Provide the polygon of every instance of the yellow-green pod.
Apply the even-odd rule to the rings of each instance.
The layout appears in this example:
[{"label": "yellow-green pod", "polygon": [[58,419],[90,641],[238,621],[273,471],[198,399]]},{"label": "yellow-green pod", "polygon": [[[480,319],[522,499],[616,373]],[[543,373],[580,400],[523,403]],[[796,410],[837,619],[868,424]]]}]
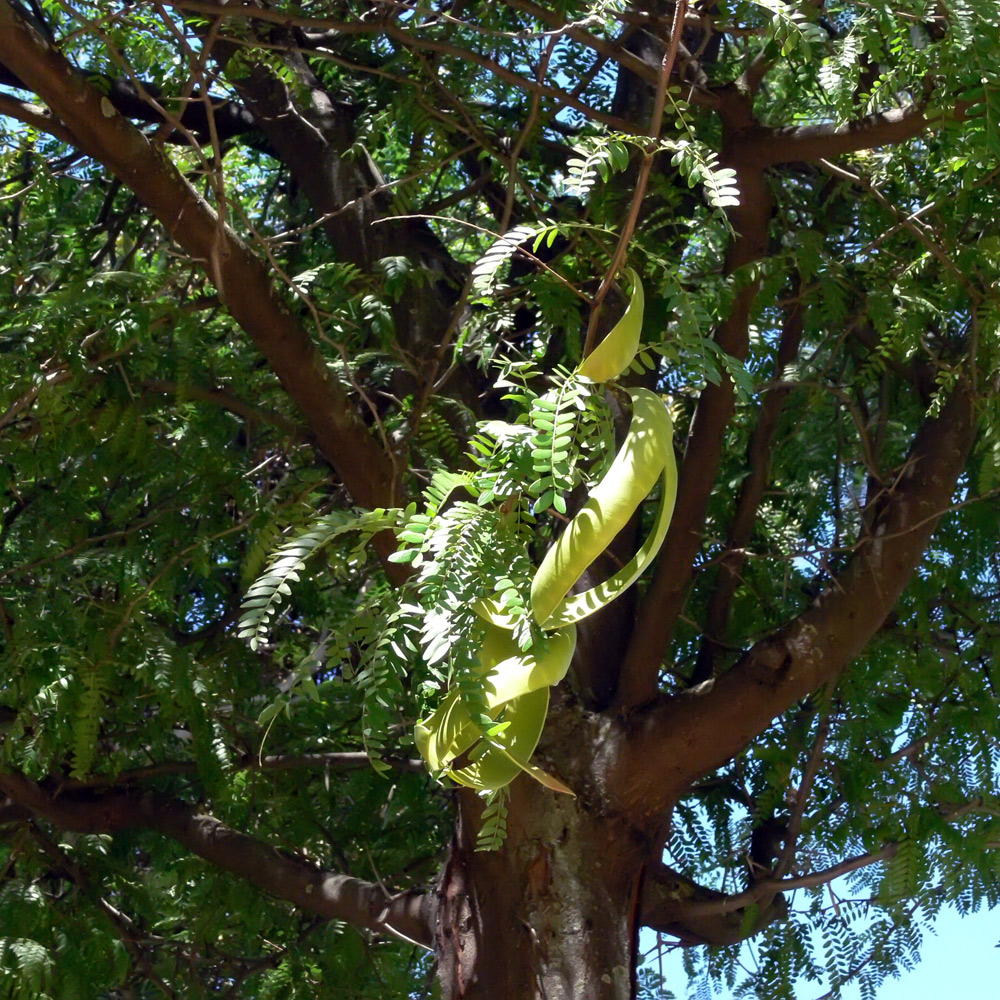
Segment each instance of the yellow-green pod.
[{"label": "yellow-green pod", "polygon": [[492,739],[497,746],[485,741],[472,753],[476,758],[466,767],[447,772],[456,782],[480,790],[494,790],[508,784],[523,770],[527,770],[527,762],[535,751],[544,726],[549,704],[549,687],[544,687],[521,696],[507,704],[500,718],[509,724],[505,730]]},{"label": "yellow-green pod", "polygon": [[628,307],[620,320],[590,354],[578,366],[578,373],[597,382],[604,382],[618,377],[629,367],[639,348],[644,306],[644,291],[640,280],[634,269],[628,269],[626,273],[633,283],[633,291]]},{"label": "yellow-green pod", "polygon": [[661,479],[661,493],[653,525],[649,534],[631,560],[605,581],[589,590],[566,597],[545,623],[545,628],[562,628],[580,621],[604,607],[619,596],[639,578],[655,557],[663,543],[671,518],[676,497],[677,481],[676,463],[671,453]]},{"label": "yellow-green pod", "polygon": [[[584,505],[546,554],[534,577],[531,590],[531,608],[536,621],[547,629],[564,620],[557,614],[574,584],[626,524],[666,469],[664,480],[665,519],[667,524],[672,512],[676,478],[672,439],[672,421],[667,407],[654,392],[641,388],[628,389],[633,405],[632,419],[624,442],[607,472],[591,493]],[[658,517],[658,540],[652,553],[646,552],[640,573],[659,547],[666,529],[662,519]],[[615,590],[614,597],[637,578],[633,565],[628,573],[615,575],[629,581]],[[599,605],[573,619],[578,620],[604,605]]]},{"label": "yellow-green pod", "polygon": [[545,650],[535,647],[527,653],[519,649],[510,632],[494,625],[488,625],[486,636],[481,652],[483,667],[488,671],[485,680],[487,706],[492,708],[542,687],[554,686],[564,678],[569,668],[575,649],[577,637],[575,625],[548,635]]},{"label": "yellow-green pod", "polygon": [[472,722],[465,704],[461,701],[458,690],[451,690],[432,714],[415,725],[414,738],[417,749],[432,771],[439,771],[458,755],[474,743],[480,734],[480,729]]},{"label": "yellow-green pod", "polygon": [[[507,729],[495,739],[518,759],[514,767],[501,751],[498,759],[490,765],[491,782],[501,773],[509,773],[509,781],[521,770],[528,769],[527,761],[533,751],[544,722],[544,709],[539,727],[532,740],[540,700],[524,701],[525,697],[544,691],[547,710],[549,687],[562,680],[569,668],[576,645],[576,630],[574,625],[555,632],[549,637],[544,650],[540,647],[528,652],[521,651],[510,632],[489,624],[481,654],[484,679],[486,708],[490,716],[510,723]],[[473,721],[457,690],[451,690],[431,715],[415,724],[414,735],[416,748],[432,771],[441,771],[483,737],[481,730]],[[485,760],[495,748],[484,742],[472,752]]]}]

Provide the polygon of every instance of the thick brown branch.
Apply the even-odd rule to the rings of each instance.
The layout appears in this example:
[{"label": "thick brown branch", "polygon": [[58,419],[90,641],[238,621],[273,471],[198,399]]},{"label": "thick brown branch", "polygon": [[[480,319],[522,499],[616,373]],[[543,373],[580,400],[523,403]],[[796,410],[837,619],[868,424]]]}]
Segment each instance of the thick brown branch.
[{"label": "thick brown branch", "polygon": [[34,128],[47,133],[65,143],[72,144],[73,140],[72,134],[45,108],[25,101],[19,100],[5,94],[0,94],[0,114],[20,121]]},{"label": "thick brown branch", "polygon": [[840,675],[879,629],[909,581],[953,493],[975,436],[976,421],[971,390],[961,383],[953,391],[938,416],[927,419],[915,437],[908,459],[894,487],[888,493],[870,534],[857,547],[849,563],[811,607],[750,650],[732,670],[718,678],[707,691],[666,698],[635,719],[629,753],[624,754],[621,772],[626,808],[640,812],[665,808],[696,778],[723,764],[797,701]]},{"label": "thick brown branch", "polygon": [[[684,944],[709,944],[715,946],[732,944],[753,936],[773,921],[786,915],[787,907],[782,894],[801,888],[812,888],[825,885],[851,872],[891,859],[898,852],[898,844],[893,842],[874,852],[850,858],[826,869],[791,878],[760,879],[750,890],[731,895],[701,886],[665,865],[660,864],[647,875],[644,885],[641,919],[644,925],[679,938]],[[747,909],[752,905],[760,908],[753,921],[747,922]]]},{"label": "thick brown branch", "polygon": [[950,121],[963,121],[968,102],[957,102],[950,114],[928,119],[924,105],[913,105],[867,116],[841,126],[827,125],[798,126],[780,129],[756,129],[745,134],[740,152],[747,162],[763,168],[789,162],[814,162],[837,157],[847,153],[903,142]]},{"label": "thick brown branch", "polygon": [[[421,273],[441,279],[421,286],[419,295],[406,296],[392,308],[397,339],[407,354],[419,358],[433,351],[449,323],[458,288],[464,282],[464,272],[454,262],[424,218],[409,218],[372,226],[391,211],[391,194],[378,168],[364,150],[356,148],[355,110],[332,100],[300,53],[289,52],[284,59],[295,76],[295,87],[280,77],[266,61],[257,62],[246,52],[239,72],[231,72],[232,82],[256,118],[265,137],[294,176],[322,222],[323,229],[338,257],[370,272],[380,259],[404,252]],[[223,42],[216,46],[215,54],[224,64],[235,49]]]},{"label": "thick brown branch", "polygon": [[[400,396],[430,390],[447,331],[453,328],[461,315],[458,290],[464,286],[468,270],[456,261],[423,216],[393,217],[391,188],[357,138],[357,109],[332,98],[306,59],[288,38],[288,51],[281,56],[295,83],[276,71],[272,61],[257,59],[246,49],[238,62],[231,58],[238,49],[229,41],[217,42],[212,53],[221,66],[230,68],[231,81],[254,116],[271,149],[275,150],[310,202],[337,256],[369,272],[378,271],[378,261],[401,254],[409,258],[416,281],[404,295],[394,297],[391,306],[395,336],[401,355],[409,360],[410,373],[396,372],[393,391]],[[448,390],[475,411],[481,390],[478,376],[467,366],[458,366]],[[401,575],[398,565],[390,564],[390,574]],[[276,38],[267,37],[261,43],[276,44]]]},{"label": "thick brown branch", "polygon": [[[720,461],[725,433],[734,408],[734,388],[730,379],[724,376],[718,384],[709,384],[699,398],[680,471],[675,509],[660,560],[626,655],[616,704],[627,709],[652,700],[656,695],[659,671],[691,580],[709,499]],[[730,220],[736,233],[726,257],[726,272],[731,275],[765,255],[768,239],[771,199],[763,171],[745,166],[737,142],[742,130],[752,118],[752,108],[738,95],[731,95],[725,106],[722,163],[736,169],[741,203],[730,211]],[[759,286],[758,278],[747,278],[737,291],[729,315],[714,335],[720,350],[741,359],[747,352],[750,316]]]},{"label": "thick brown branch", "polygon": [[76,146],[109,168],[153,211],[175,241],[204,266],[230,313],[253,340],[309,422],[318,443],[358,503],[369,507],[390,504],[395,500],[395,474],[389,459],[368,431],[350,399],[330,371],[320,351],[277,294],[266,267],[185,180],[167,156],[110,105],[67,60],[17,14],[5,0],[0,0],[0,59],[39,95],[74,135]]},{"label": "thick brown branch", "polygon": [[388,897],[380,886],[352,877],[324,872],[307,861],[285,854],[254,838],[230,828],[213,817],[179,801],[125,792],[101,793],[75,791],[55,793],[18,774],[0,773],[0,791],[14,804],[65,831],[112,834],[126,829],[149,829],[168,836],[219,869],[238,875],[268,894],[328,919],[340,919],[360,928],[399,936],[429,948],[431,940],[433,897],[423,893],[401,893]]},{"label": "thick brown branch", "polygon": [[[640,915],[642,925],[677,938],[686,946],[707,944],[716,947],[737,943],[755,935],[775,920],[783,919],[787,912],[787,906],[780,895],[774,894],[769,904],[761,907],[751,920],[747,920],[746,906],[757,904],[758,898],[749,892],[737,897],[701,886],[661,862],[647,871],[643,884]],[[732,903],[743,896],[751,896],[737,905]]]},{"label": "thick brown branch", "polygon": [[[748,447],[746,466],[749,471],[741,486],[724,553],[720,561],[717,580],[709,602],[704,625],[704,641],[691,683],[699,683],[713,676],[718,658],[725,648],[725,633],[732,601],[741,578],[747,547],[750,543],[758,509],[770,476],[771,443],[789,388],[774,388],[765,395]],[[797,294],[786,312],[775,361],[774,378],[780,380],[785,369],[797,356],[803,328],[803,306]]]}]

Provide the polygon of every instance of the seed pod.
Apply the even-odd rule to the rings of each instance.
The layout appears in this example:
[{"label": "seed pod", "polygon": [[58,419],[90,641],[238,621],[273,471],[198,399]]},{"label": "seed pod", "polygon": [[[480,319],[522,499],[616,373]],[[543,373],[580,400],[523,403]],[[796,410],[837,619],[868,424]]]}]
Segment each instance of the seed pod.
[{"label": "seed pod", "polygon": [[[487,709],[491,717],[508,726],[488,740],[471,717],[457,690],[451,690],[431,716],[418,722],[413,733],[417,749],[432,771],[446,770],[456,782],[482,790],[504,787],[523,770],[552,789],[573,793],[561,783],[528,763],[540,737],[548,707],[549,688],[565,677],[576,646],[576,628],[571,626],[551,634],[544,650],[521,651],[509,631],[489,624],[481,655]],[[451,762],[469,750],[470,762],[466,767],[451,769]]]},{"label": "seed pod", "polygon": [[[434,713],[416,725],[416,747],[433,771],[445,771],[458,783],[480,791],[502,788],[523,771],[548,787],[572,795],[572,791],[555,778],[529,763],[545,724],[550,688],[566,675],[576,645],[575,623],[610,603],[637,579],[659,551],[670,521],[677,492],[670,413],[657,394],[645,389],[629,389],[633,413],[628,433],[609,470],[542,561],[531,584],[531,614],[544,629],[555,630],[541,656],[521,651],[513,639],[514,618],[493,599],[482,598],[474,609],[489,624],[481,653],[487,712],[504,727],[487,736],[473,719],[457,690],[450,691]],[[626,313],[594,351],[578,366],[577,373],[598,383],[615,379],[627,369],[639,347],[644,301],[643,288],[636,272],[629,270],[634,289]],[[651,532],[628,563],[601,584],[581,594],[567,596],[573,585],[631,518],[658,479],[662,480],[661,496]],[[499,438],[515,429],[494,422],[488,432]],[[462,756],[463,767],[450,766]]]},{"label": "seed pod", "polygon": [[[579,620],[602,607],[634,582],[659,549],[672,513],[676,490],[676,471],[672,441],[672,422],[668,409],[659,397],[649,389],[628,389],[633,403],[632,419],[625,440],[606,474],[591,493],[584,505],[546,554],[533,579],[531,591],[531,605],[534,618],[544,629]],[[662,474],[663,492],[654,530],[633,560],[600,587],[566,600],[566,596],[578,579],[628,522]]]},{"label": "seed pod", "polygon": [[644,307],[644,294],[642,285],[636,272],[629,268],[626,272],[633,284],[633,290],[629,305],[621,319],[597,346],[578,366],[577,372],[597,382],[604,382],[616,378],[628,368],[636,354],[639,346]]}]

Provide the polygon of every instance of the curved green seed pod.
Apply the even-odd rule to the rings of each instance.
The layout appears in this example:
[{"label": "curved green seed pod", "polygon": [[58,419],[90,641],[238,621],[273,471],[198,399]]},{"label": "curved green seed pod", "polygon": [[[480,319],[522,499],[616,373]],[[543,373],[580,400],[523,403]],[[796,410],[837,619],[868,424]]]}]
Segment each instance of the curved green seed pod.
[{"label": "curved green seed pod", "polygon": [[[541,563],[532,583],[531,601],[533,617],[546,629],[556,629],[541,660],[519,649],[510,634],[515,621],[490,598],[479,601],[474,610],[489,623],[481,654],[489,716],[507,725],[490,738],[472,721],[457,691],[450,692],[435,712],[415,727],[415,745],[433,771],[446,770],[457,783],[482,791],[502,788],[523,771],[553,790],[574,794],[567,786],[529,763],[546,721],[550,687],[565,677],[576,645],[575,623],[605,606],[634,582],[659,551],[671,518],[676,494],[676,474],[669,412],[656,394],[644,389],[629,389],[634,411],[627,436],[610,469]],[[601,584],[584,593],[566,597],[575,582],[629,520],[662,473],[662,492],[653,528],[631,561]],[[639,347],[645,296],[636,271],[628,270],[633,286],[632,298],[621,320],[576,371],[597,383],[615,379],[627,369]],[[500,439],[509,435],[508,425],[496,424],[486,430]],[[453,769],[451,763],[463,754],[469,763]]]},{"label": "curved green seed pod", "polygon": [[[523,770],[553,789],[570,792],[563,784],[528,763],[540,736],[547,713],[549,688],[565,676],[575,651],[576,629],[572,626],[553,633],[542,656],[520,650],[510,632],[490,624],[481,654],[487,709],[492,717],[507,723],[507,727],[490,741],[484,740],[480,729],[472,720],[457,691],[450,691],[432,715],[416,724],[414,734],[417,749],[432,771],[446,770],[457,782],[483,790],[503,787]],[[450,763],[471,748],[472,761],[467,767],[451,770]]]},{"label": "curved green seed pod", "polygon": [[644,292],[639,277],[632,268],[625,271],[633,284],[633,292],[625,313],[616,325],[578,367],[577,372],[597,382],[604,382],[616,378],[626,370],[638,351],[644,307]]},{"label": "curved green seed pod", "polygon": [[661,476],[661,493],[653,525],[649,534],[631,560],[618,571],[600,584],[586,591],[566,597],[558,606],[556,610],[543,624],[546,629],[559,628],[578,622],[600,610],[619,596],[638,579],[656,556],[663,542],[670,523],[676,497],[677,483],[676,464],[672,452]]},{"label": "curved green seed pod", "polygon": [[510,632],[494,625],[488,625],[481,653],[481,661],[486,672],[485,685],[487,706],[491,709],[530,692],[558,684],[566,676],[576,647],[577,633],[574,625],[548,635],[547,649],[540,658],[532,651],[525,652],[519,649]]},{"label": "curved green seed pod", "polygon": [[416,723],[414,730],[415,746],[431,771],[438,771],[447,766],[450,761],[472,745],[480,734],[479,728],[473,723],[465,706],[462,702],[457,689],[449,692],[431,716]]},{"label": "curved green seed pod", "polygon": [[[573,794],[564,784],[528,762],[536,747],[545,723],[549,699],[549,687],[543,687],[507,702],[498,714],[499,720],[507,723],[506,728],[490,740],[482,737],[478,728],[471,721],[457,691],[452,691],[432,717],[419,723],[415,730],[415,739],[419,750],[433,770],[445,770],[457,783],[479,790],[492,790],[505,786],[523,771],[552,789]],[[468,750],[471,763],[461,768],[451,768],[451,762]]]},{"label": "curved green seed pod", "polygon": [[[662,541],[672,512],[676,489],[676,473],[672,441],[672,422],[667,407],[655,393],[646,389],[634,388],[628,390],[633,402],[632,420],[625,439],[610,468],[592,492],[584,505],[546,554],[533,579],[531,591],[531,608],[536,621],[545,628],[580,619],[597,610],[631,585],[656,553]],[[655,529],[634,560],[598,588],[566,600],[566,595],[582,574],[608,546],[652,489],[663,472],[664,491]],[[567,610],[571,605],[574,611],[568,617]]]},{"label": "curved green seed pod", "polygon": [[472,753],[473,760],[465,768],[449,769],[448,773],[457,783],[480,790],[493,790],[504,786],[530,767],[527,762],[536,749],[547,715],[549,700],[549,687],[544,687],[519,697],[507,704],[503,713],[503,721],[508,723],[507,728],[490,742],[484,740]]}]

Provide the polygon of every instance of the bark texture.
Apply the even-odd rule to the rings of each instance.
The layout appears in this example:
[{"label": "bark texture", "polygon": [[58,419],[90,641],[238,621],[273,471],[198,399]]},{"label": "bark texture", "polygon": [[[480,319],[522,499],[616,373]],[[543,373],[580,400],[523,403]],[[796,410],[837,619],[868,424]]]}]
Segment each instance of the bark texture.
[{"label": "bark texture", "polygon": [[610,750],[621,736],[620,728],[568,700],[554,707],[540,758],[579,792],[576,798],[553,794],[535,782],[521,777],[513,785],[507,841],[500,852],[476,853],[474,849],[481,805],[474,796],[462,794],[458,827],[439,886],[435,944],[441,965],[442,996],[449,1000],[491,1000],[500,996],[534,1000],[624,1000],[633,995],[634,953],[640,915],[640,891],[644,865],[650,849],[650,838],[625,817],[609,811],[605,781],[607,760],[601,751],[591,758],[587,735],[603,739]]}]

